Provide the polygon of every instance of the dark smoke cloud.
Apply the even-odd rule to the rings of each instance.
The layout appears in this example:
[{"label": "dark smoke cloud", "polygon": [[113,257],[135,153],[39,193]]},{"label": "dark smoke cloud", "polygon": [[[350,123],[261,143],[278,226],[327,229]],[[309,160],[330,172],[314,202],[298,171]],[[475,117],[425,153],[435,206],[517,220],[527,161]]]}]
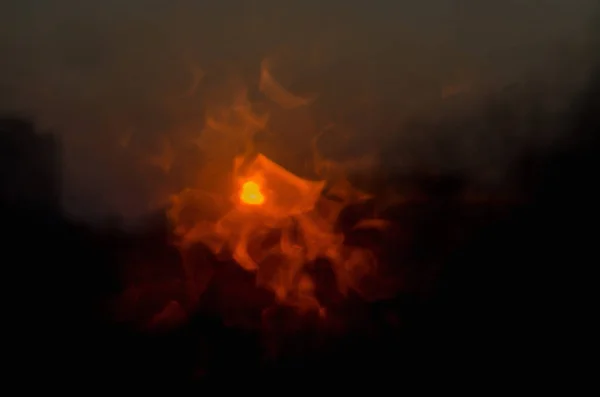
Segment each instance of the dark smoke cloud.
[{"label": "dark smoke cloud", "polygon": [[[436,128],[403,128],[407,119],[417,115],[444,119],[445,112],[460,113],[477,108],[476,104],[491,92],[533,81],[544,87],[543,96],[561,99],[570,95],[584,83],[586,66],[591,62],[589,19],[595,3],[591,0],[485,1],[480,0],[382,1],[240,1],[131,1],[19,0],[0,5],[0,109],[31,114],[40,125],[62,136],[65,154],[65,206],[69,211],[89,218],[115,212],[131,218],[146,211],[171,189],[187,182],[184,169],[201,165],[193,146],[187,145],[188,138],[201,131],[206,107],[218,102],[245,85],[257,87],[261,61],[267,58],[278,60],[276,76],[282,85],[295,92],[318,93],[313,115],[320,124],[332,123],[353,136],[353,143],[382,147],[392,141],[404,142],[406,156],[415,164],[431,152]],[[464,126],[444,137],[448,145],[479,145],[491,133],[483,119],[472,130]],[[199,77],[204,77],[202,92],[189,96]],[[464,158],[460,153],[440,161],[454,164]],[[547,101],[546,106],[562,106],[560,101]],[[517,134],[527,134],[526,128],[516,127]],[[401,158],[389,166],[408,163]],[[459,166],[477,168],[478,162]],[[488,152],[475,156],[486,159]],[[174,153],[183,159],[174,162]]]}]

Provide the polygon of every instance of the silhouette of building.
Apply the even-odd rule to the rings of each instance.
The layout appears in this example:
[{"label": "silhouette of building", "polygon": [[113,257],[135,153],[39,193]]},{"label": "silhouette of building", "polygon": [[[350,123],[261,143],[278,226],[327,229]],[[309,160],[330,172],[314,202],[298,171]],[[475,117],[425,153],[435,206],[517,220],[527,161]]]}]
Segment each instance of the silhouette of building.
[{"label": "silhouette of building", "polygon": [[0,205],[5,208],[16,208],[47,211],[59,211],[61,203],[61,153],[59,141],[53,134],[38,134],[32,122],[20,117],[0,117]]}]

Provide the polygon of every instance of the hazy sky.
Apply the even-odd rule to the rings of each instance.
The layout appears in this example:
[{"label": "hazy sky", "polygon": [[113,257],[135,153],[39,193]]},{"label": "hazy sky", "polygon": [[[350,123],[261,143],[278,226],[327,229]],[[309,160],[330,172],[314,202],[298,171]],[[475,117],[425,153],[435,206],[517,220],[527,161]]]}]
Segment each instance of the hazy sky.
[{"label": "hazy sky", "polygon": [[[18,110],[32,114],[41,125],[62,135],[65,154],[65,206],[72,212],[89,216],[115,211],[130,216],[144,212],[184,178],[190,167],[201,167],[197,152],[189,143],[199,134],[208,111],[225,103],[245,85],[254,99],[262,59],[269,58],[274,66],[273,75],[289,90],[302,94],[320,94],[313,107],[300,114],[279,116],[279,129],[303,130],[309,135],[330,122],[347,130],[360,142],[366,135],[374,146],[388,142],[406,116],[425,110],[445,95],[464,91],[483,92],[533,78],[576,85],[592,53],[588,46],[594,0],[405,0],[314,0],[298,1],[250,0],[188,1],[128,0],[18,0],[0,4],[0,110]],[[301,142],[303,132],[288,132],[285,142]],[[201,82],[192,96],[184,96],[196,80]],[[170,154],[185,160],[163,162]]]}]

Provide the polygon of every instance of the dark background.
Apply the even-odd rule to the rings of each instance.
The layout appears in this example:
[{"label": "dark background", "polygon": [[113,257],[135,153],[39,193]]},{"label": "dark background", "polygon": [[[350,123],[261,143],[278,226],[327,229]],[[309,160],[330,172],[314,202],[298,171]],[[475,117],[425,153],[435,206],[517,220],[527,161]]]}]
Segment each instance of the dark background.
[{"label": "dark background", "polygon": [[[359,1],[218,1],[115,1],[33,0],[3,2],[0,14],[0,109],[32,116],[40,130],[56,133],[63,149],[63,206],[70,214],[97,222],[117,212],[128,223],[161,206],[166,194],[188,176],[180,170],[192,168],[195,144],[207,116],[245,87],[253,103],[263,99],[256,95],[261,60],[271,59],[274,77],[292,92],[301,95],[316,93],[320,96],[309,109],[310,116],[284,114],[277,119],[272,131],[285,143],[278,151],[300,156],[308,134],[312,136],[333,123],[336,136],[348,135],[346,144],[336,142],[339,152],[375,152],[379,158],[386,157],[386,170],[404,171],[425,166],[462,172],[484,184],[501,185],[512,158],[524,149],[547,150],[561,132],[559,116],[585,86],[596,55],[593,32],[596,2],[589,0],[544,0],[531,4],[525,1],[376,1],[367,5]],[[490,125],[493,119],[483,116],[491,95],[512,113],[503,125]],[[544,126],[531,127],[535,112],[545,112]],[[437,124],[459,124],[452,128],[425,128]],[[199,85],[193,84],[198,76],[204,76]],[[381,154],[390,146],[393,154]],[[436,148],[443,144],[443,155]]]}]

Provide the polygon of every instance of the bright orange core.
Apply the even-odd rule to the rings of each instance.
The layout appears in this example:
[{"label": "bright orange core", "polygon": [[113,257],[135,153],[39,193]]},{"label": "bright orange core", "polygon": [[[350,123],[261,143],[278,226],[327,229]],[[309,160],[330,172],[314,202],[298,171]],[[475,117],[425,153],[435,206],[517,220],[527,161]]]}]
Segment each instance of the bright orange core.
[{"label": "bright orange core", "polygon": [[261,205],[265,199],[263,195],[260,190],[260,186],[255,182],[251,181],[246,181],[242,186],[240,195],[240,199],[243,203],[251,205]]}]

